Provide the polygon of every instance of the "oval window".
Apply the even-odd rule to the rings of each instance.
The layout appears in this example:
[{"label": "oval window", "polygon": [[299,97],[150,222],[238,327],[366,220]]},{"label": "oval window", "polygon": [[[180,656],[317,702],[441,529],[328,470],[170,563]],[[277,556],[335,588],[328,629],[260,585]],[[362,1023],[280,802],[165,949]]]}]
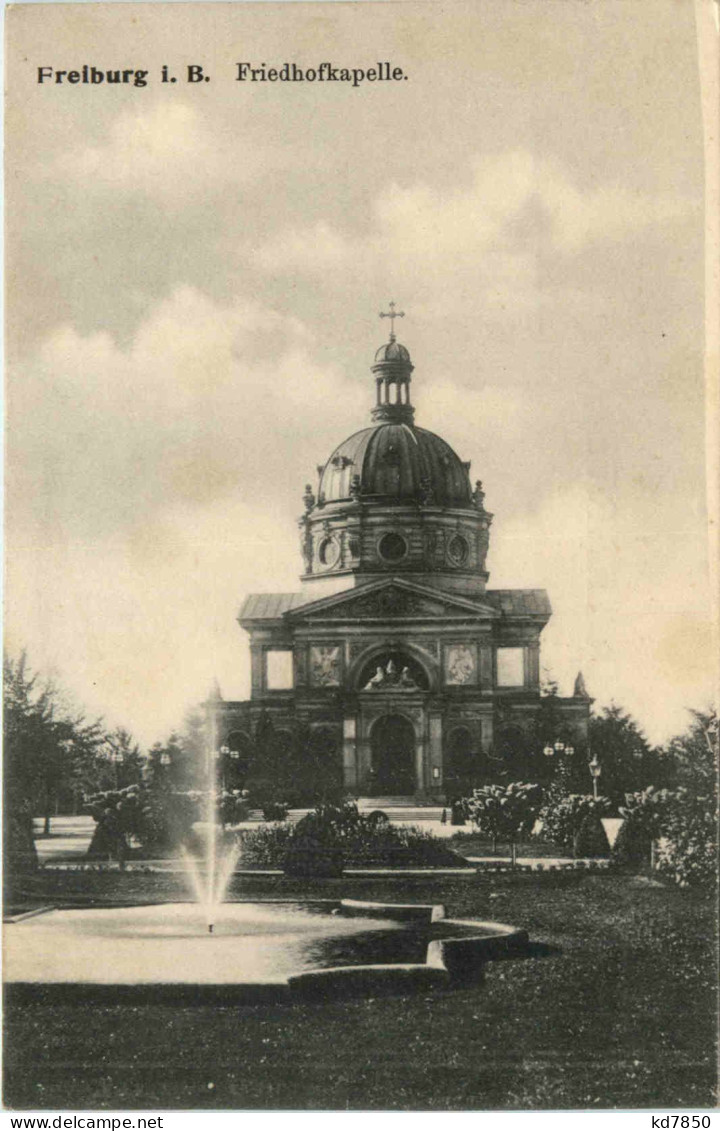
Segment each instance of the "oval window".
[{"label": "oval window", "polygon": [[337,562],[339,555],[339,547],[335,539],[328,537],[321,542],[318,552],[318,556],[321,564],[326,567],[331,567]]},{"label": "oval window", "polygon": [[396,532],[391,532],[382,536],[379,543],[379,552],[382,558],[389,562],[396,562],[404,558],[407,552],[407,544],[404,538]]},{"label": "oval window", "polygon": [[466,539],[457,533],[450,540],[448,546],[448,555],[451,561],[457,565],[461,565],[465,563],[469,554],[469,548]]}]

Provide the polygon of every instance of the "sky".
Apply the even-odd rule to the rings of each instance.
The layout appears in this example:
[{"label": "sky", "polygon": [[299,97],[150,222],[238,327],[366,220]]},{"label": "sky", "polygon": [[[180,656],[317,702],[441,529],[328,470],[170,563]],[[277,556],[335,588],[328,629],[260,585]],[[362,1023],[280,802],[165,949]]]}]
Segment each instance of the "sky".
[{"label": "sky", "polygon": [[[301,565],[297,527],[303,489],[342,438],[368,424],[374,386],[369,366],[388,329],[377,316],[393,298],[406,315],[396,329],[413,356],[416,422],[445,437],[484,483],[487,507],[495,514],[488,560],[491,587],[545,587],[555,612],[543,636],[541,663],[567,695],[580,668],[598,709],[614,700],[632,712],[654,743],[686,728],[688,708],[708,705],[714,688],[707,543],[703,353],[703,146],[693,9],[690,0],[487,0],[483,3],[20,5],[7,10],[7,413],[6,648],[59,679],[85,710],[128,728],[146,745],[167,735],[218,679],[225,698],[244,699],[250,690],[247,639],[234,618],[247,592],[298,590]],[[369,67],[385,59],[404,69],[402,82],[352,84],[237,83],[235,64]],[[146,87],[37,82],[38,67],[72,68],[146,68]],[[201,65],[210,82],[186,83],[189,64]],[[163,63],[179,81],[160,83]]]}]

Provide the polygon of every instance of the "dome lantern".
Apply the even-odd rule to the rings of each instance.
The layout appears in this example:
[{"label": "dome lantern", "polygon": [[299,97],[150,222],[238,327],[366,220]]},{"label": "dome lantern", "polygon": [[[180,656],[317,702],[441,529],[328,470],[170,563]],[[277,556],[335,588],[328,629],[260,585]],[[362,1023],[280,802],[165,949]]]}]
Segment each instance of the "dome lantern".
[{"label": "dome lantern", "polygon": [[372,369],[376,382],[376,404],[372,411],[373,421],[412,424],[414,417],[414,410],[410,402],[410,384],[413,367],[408,350],[401,344],[397,342],[394,327],[395,318],[404,317],[405,313],[396,311],[394,301],[390,301],[390,312],[380,312],[380,318],[391,318],[391,330],[388,343],[380,347],[376,353]]}]

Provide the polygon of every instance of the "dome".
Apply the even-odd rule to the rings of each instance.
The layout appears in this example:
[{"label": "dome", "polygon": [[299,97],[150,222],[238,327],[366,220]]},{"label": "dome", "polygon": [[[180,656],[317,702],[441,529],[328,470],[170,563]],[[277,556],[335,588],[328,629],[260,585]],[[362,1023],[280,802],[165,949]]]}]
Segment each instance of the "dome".
[{"label": "dome", "polygon": [[359,496],[389,502],[423,502],[429,505],[465,507],[472,505],[468,468],[444,440],[432,432],[403,423],[381,423],[356,433],[339,445],[323,469],[319,486],[319,496],[326,504]]}]

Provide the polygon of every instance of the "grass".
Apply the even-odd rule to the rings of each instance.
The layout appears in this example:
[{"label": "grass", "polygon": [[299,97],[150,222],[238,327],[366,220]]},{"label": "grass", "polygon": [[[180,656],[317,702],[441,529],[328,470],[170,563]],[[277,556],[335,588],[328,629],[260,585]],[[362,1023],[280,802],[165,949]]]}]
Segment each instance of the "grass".
[{"label": "grass", "polygon": [[[492,918],[528,928],[532,939],[553,948],[546,957],[490,964],[484,987],[412,997],[288,1006],[222,1008],[155,1006],[74,1007],[42,1004],[6,1009],[5,1105],[17,1109],[358,1109],[417,1110],[596,1108],[700,1108],[714,1106],[716,1053],[715,906],[712,900],[626,876],[559,875],[513,876],[506,873],[496,877],[316,882],[243,880],[236,897],[323,896],[443,903],[453,915]],[[47,873],[22,895],[24,904],[89,900],[143,901],[186,897],[180,877],[164,874]]]}]

